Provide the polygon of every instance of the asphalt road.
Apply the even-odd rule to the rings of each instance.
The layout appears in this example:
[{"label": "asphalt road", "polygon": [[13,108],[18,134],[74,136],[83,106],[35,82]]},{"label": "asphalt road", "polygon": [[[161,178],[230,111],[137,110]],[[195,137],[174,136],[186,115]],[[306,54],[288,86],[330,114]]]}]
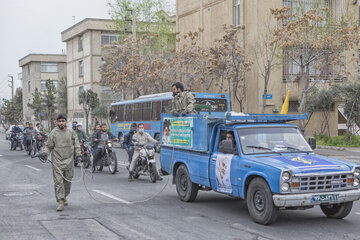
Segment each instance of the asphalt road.
[{"label": "asphalt road", "polygon": [[[86,188],[82,181],[80,168],[76,167],[73,187],[69,199],[69,204],[63,212],[56,212],[57,205],[54,195],[51,165],[42,163],[38,160],[29,158],[24,152],[18,151],[14,152],[9,151],[9,144],[0,133],[0,239],[144,239],[300,239],[359,239],[360,213],[360,203],[356,202],[350,215],[342,220],[327,219],[322,213],[319,207],[307,210],[281,211],[277,222],[269,226],[258,225],[251,220],[244,201],[213,192],[200,192],[195,202],[191,203],[184,203],[179,200],[176,191],[175,186],[171,184],[171,178],[165,177],[163,181],[154,184],[149,181],[148,177],[142,177],[137,181],[129,183],[127,179],[127,171],[124,164],[127,160],[122,150],[116,149],[120,166],[119,172],[114,175],[110,174],[107,169],[100,173],[85,178]],[[355,153],[347,155],[349,159],[360,162],[359,153]],[[152,200],[134,203],[155,196]],[[164,191],[156,195],[164,186]],[[336,154],[330,151],[329,156]]]}]

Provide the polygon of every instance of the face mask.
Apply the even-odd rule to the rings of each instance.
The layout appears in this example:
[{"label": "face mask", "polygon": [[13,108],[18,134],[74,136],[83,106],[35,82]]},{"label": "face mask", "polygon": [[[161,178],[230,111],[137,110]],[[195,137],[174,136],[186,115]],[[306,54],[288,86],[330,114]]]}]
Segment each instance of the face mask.
[{"label": "face mask", "polygon": [[137,129],[132,127],[130,130],[130,132],[135,132],[136,130]]},{"label": "face mask", "polygon": [[141,135],[142,134],[144,133],[144,129],[138,129],[138,131]]}]

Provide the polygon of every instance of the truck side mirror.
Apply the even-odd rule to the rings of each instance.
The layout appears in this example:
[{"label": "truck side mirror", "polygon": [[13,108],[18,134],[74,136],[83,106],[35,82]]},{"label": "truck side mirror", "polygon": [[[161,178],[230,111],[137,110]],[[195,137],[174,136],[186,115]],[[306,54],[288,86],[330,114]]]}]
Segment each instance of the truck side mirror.
[{"label": "truck side mirror", "polygon": [[310,146],[313,150],[316,149],[316,139],[311,137],[308,139],[308,142]]}]

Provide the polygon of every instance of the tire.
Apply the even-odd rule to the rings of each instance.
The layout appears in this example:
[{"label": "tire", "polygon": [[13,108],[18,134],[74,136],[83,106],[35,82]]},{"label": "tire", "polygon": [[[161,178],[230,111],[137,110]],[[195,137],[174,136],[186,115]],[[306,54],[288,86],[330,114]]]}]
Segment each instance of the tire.
[{"label": "tire", "polygon": [[[20,150],[23,151],[23,146],[20,142]],[[15,148],[14,150],[16,150],[16,145]]]},{"label": "tire", "polygon": [[31,155],[31,153],[33,149],[33,145],[32,142],[28,148],[28,155]]},{"label": "tire", "polygon": [[246,200],[249,213],[253,220],[257,223],[265,225],[268,225],[272,223],[277,219],[279,209],[274,205],[272,197],[272,193],[267,183],[264,179],[260,178],[256,178],[251,181],[247,191]]},{"label": "tire", "polygon": [[150,168],[149,170],[150,174],[150,178],[151,182],[156,183],[156,170],[157,172],[156,165],[154,164],[150,164]]},{"label": "tire", "polygon": [[96,170],[100,172],[101,171],[103,170],[103,160],[101,159],[99,160],[101,161],[100,164],[101,165],[95,166]]},{"label": "tire", "polygon": [[36,155],[37,151],[37,149],[36,144],[33,144],[32,151],[31,150],[31,155],[32,157]]},{"label": "tire", "polygon": [[194,201],[195,200],[198,193],[199,186],[196,184],[192,183],[187,169],[185,165],[180,165],[177,170],[176,173],[175,184],[176,182],[176,189],[181,201],[190,202]]},{"label": "tire", "polygon": [[140,175],[136,172],[133,172],[133,175],[132,175],[134,179],[138,179]]},{"label": "tire", "polygon": [[85,168],[89,168],[90,164],[90,158],[89,154],[85,154],[87,155],[84,155],[84,166]]},{"label": "tire", "polygon": [[78,163],[74,158],[74,165],[75,167],[79,164]]},{"label": "tire", "polygon": [[108,156],[110,159],[111,164],[108,166],[109,170],[111,173],[111,174],[115,174],[117,170],[117,160],[115,152],[111,152]]},{"label": "tire", "polygon": [[337,219],[341,219],[345,217],[351,212],[353,204],[353,202],[345,202],[345,203],[330,205],[320,205],[320,207],[322,211],[327,217]]}]

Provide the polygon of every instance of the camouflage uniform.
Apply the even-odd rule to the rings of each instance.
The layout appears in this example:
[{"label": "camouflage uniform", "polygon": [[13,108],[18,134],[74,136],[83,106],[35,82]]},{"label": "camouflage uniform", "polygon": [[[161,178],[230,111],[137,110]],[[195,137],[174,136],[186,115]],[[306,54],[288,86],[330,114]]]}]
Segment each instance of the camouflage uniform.
[{"label": "camouflage uniform", "polygon": [[67,129],[61,130],[58,126],[56,128],[52,130],[45,145],[44,152],[48,157],[51,152],[52,154],[52,158],[53,176],[55,188],[55,196],[57,201],[66,199],[65,198],[69,195],[71,187],[71,182],[66,181],[61,175],[62,174],[67,180],[72,180],[74,172],[74,152],[76,156],[81,156],[80,147],[77,135],[73,130]]},{"label": "camouflage uniform", "polygon": [[181,98],[177,96],[173,98],[172,103],[172,108],[171,113],[173,114],[176,112],[180,113],[179,114],[184,111],[187,113],[185,114],[196,114],[195,107],[195,99],[193,95],[189,92],[183,92],[183,94]]}]

